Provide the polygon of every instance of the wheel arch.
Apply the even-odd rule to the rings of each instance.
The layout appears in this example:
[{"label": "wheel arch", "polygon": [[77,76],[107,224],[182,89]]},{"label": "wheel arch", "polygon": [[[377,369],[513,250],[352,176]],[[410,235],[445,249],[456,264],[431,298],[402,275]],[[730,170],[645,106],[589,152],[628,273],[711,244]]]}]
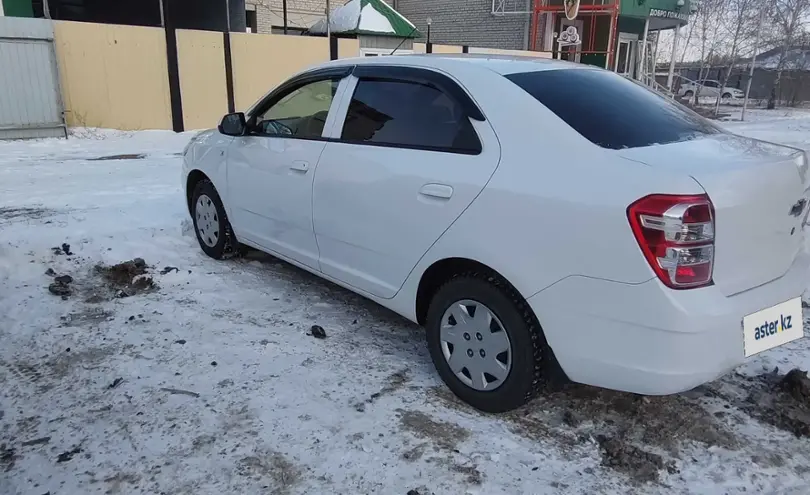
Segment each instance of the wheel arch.
[{"label": "wheel arch", "polygon": [[465,272],[476,271],[488,273],[501,279],[514,288],[510,281],[495,269],[481,262],[469,258],[457,257],[452,257],[435,261],[423,272],[418,285],[415,304],[415,314],[417,322],[423,326],[426,322],[428,309],[433,296],[440,287],[454,276]]},{"label": "wheel arch", "polygon": [[198,183],[206,180],[213,183],[209,177],[205,173],[198,169],[192,169],[189,173],[186,180],[186,202],[189,213],[193,215],[192,208],[192,203],[194,190]]}]

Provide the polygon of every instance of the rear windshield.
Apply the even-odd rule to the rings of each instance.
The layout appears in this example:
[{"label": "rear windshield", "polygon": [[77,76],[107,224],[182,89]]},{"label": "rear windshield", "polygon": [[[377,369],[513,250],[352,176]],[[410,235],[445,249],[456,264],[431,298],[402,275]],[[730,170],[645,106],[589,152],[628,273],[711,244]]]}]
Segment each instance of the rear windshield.
[{"label": "rear windshield", "polygon": [[584,137],[603,148],[614,149],[632,148],[690,140],[704,135],[722,132],[720,128],[681,105],[621,76],[605,70],[585,69],[561,69],[511,74],[505,76],[531,95]]}]

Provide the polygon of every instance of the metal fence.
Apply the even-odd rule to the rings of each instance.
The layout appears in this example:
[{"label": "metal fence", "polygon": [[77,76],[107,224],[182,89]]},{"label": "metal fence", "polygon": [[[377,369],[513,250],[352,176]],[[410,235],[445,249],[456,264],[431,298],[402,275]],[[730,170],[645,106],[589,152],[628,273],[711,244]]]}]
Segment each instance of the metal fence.
[{"label": "metal fence", "polygon": [[18,139],[52,137],[67,137],[54,45],[53,41],[54,37],[52,24],[50,20],[6,17],[0,16],[0,139]]}]

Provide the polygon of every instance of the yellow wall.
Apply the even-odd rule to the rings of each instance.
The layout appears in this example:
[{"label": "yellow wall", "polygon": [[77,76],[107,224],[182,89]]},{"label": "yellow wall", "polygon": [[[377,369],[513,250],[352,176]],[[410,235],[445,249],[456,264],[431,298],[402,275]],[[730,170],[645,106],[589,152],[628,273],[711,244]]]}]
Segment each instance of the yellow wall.
[{"label": "yellow wall", "polygon": [[329,44],[327,38],[315,37],[275,35],[241,33],[232,33],[231,37],[235,103],[237,111],[243,111],[250,107],[256,100],[292,75],[310,66],[330,59]]},{"label": "yellow wall", "polygon": [[358,39],[338,38],[338,58],[345,58],[356,57],[360,55],[360,44]]},{"label": "yellow wall", "polygon": [[185,130],[202,129],[215,127],[224,114],[228,112],[225,70],[223,34],[219,32],[188,30],[177,30],[178,62],[184,125]]},{"label": "yellow wall", "polygon": [[528,56],[540,58],[551,58],[551,52],[545,52],[529,51],[515,50],[494,49],[488,48],[477,48],[471,47],[469,50],[470,53],[477,53],[501,55],[522,56]]},{"label": "yellow wall", "polygon": [[[164,29],[156,28],[57,21],[54,25],[56,50],[68,125],[136,130],[141,129],[172,129]],[[326,38],[314,37],[231,33],[235,105],[238,110],[245,110],[263,95],[294,74],[306,68],[329,60],[329,44]],[[179,75],[185,129],[211,128],[227,111],[227,96],[222,33],[178,29],[177,34]],[[339,39],[338,54],[342,59],[359,55],[359,42],[355,39]],[[470,53],[482,53],[550,57],[550,53],[471,48]],[[462,46],[433,44],[433,53],[462,53]],[[414,53],[425,53],[424,43],[414,43]]]},{"label": "yellow wall", "polygon": [[147,129],[171,129],[172,125],[167,70],[165,36],[163,29],[157,28],[56,21],[54,25],[56,50],[68,125],[111,128],[128,130]]},{"label": "yellow wall", "polygon": [[432,49],[432,53],[462,53],[463,48],[460,46],[447,45],[433,44]]}]

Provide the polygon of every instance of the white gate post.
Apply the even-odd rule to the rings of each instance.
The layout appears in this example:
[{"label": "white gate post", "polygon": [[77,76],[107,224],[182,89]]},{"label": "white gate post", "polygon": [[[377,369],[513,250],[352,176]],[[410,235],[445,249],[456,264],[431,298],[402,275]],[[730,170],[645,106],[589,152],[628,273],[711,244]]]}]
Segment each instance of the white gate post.
[{"label": "white gate post", "polygon": [[667,80],[667,86],[670,91],[672,91],[674,75],[676,52],[679,39],[680,25],[677,25],[675,29],[672,49],[670,62],[668,75]]}]

